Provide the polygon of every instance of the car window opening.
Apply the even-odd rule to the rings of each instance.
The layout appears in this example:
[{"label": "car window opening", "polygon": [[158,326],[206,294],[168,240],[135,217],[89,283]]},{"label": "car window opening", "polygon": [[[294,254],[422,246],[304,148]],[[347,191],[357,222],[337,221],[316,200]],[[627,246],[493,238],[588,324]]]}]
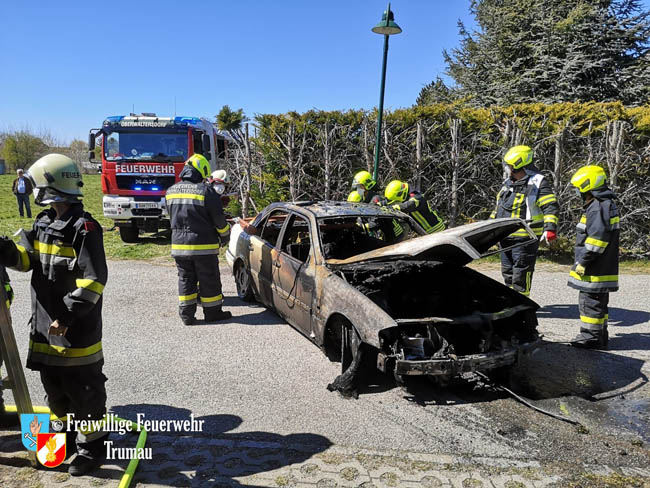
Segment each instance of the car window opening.
[{"label": "car window opening", "polygon": [[385,247],[419,235],[411,227],[408,220],[394,217],[381,217],[349,216],[345,217],[325,218],[318,219],[322,248],[325,259],[346,259],[353,256]]},{"label": "car window opening", "polygon": [[302,262],[306,262],[311,252],[311,241],[308,222],[305,218],[295,215],[293,215],[286,229],[281,250],[290,256]]}]

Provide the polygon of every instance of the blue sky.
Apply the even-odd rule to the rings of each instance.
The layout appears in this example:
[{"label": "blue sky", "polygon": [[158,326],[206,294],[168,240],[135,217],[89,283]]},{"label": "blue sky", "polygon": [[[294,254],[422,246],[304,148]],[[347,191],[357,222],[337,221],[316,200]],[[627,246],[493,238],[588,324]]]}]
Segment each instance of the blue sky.
[{"label": "blue sky", "polygon": [[[173,114],[175,97],[177,115],[213,117],[225,103],[248,114],[286,112],[290,110],[370,108],[378,105],[383,38],[369,30],[379,21],[387,3],[383,0],[275,0],[221,1],[138,0],[92,3],[68,0],[6,1],[0,1],[0,130],[28,127],[35,131],[48,130],[63,143],[75,138],[86,139],[89,127],[98,127],[106,116],[146,111],[163,116]],[[403,33],[391,36],[385,102],[386,109],[412,106],[422,86],[445,72],[441,51],[458,45],[457,19],[474,26],[468,12],[469,0],[393,0],[392,8]]]}]

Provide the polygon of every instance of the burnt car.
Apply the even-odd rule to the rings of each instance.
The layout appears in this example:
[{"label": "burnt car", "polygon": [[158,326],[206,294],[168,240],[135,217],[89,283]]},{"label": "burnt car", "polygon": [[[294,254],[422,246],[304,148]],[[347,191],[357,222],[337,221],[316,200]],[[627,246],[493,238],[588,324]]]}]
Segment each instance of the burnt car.
[{"label": "burnt car", "polygon": [[521,219],[497,219],[473,223],[429,235],[407,214],[374,205],[340,202],[273,203],[253,219],[240,221],[233,227],[226,258],[235,278],[239,298],[249,301],[256,300],[273,309],[291,325],[321,348],[329,358],[342,363],[342,374],[328,387],[346,393],[354,392],[361,366],[370,363],[381,371],[394,374],[399,383],[410,375],[428,375],[442,382],[462,373],[508,368],[515,364],[521,354],[534,348],[541,340],[537,332],[536,303],[523,295],[467,266],[471,261],[494,252],[493,246],[515,230],[525,228],[533,240],[536,236]]}]

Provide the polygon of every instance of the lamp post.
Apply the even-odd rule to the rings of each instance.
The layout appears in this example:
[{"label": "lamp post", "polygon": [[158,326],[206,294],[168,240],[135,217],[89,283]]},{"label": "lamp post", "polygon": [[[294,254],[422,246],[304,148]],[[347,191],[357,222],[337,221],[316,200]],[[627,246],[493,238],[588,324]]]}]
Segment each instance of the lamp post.
[{"label": "lamp post", "polygon": [[376,143],[375,149],[373,178],[377,181],[378,177],[379,158],[381,141],[381,135],[383,112],[383,108],[385,85],[387,57],[389,41],[389,35],[398,34],[403,31],[394,21],[394,17],[393,13],[390,9],[390,2],[382,16],[382,20],[372,29],[373,32],[384,36],[383,59],[378,112]]}]

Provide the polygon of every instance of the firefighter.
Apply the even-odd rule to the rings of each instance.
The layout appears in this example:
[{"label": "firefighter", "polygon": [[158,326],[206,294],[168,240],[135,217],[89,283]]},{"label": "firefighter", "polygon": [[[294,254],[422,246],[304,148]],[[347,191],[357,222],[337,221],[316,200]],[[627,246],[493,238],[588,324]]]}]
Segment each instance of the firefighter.
[{"label": "firefighter", "polygon": [[368,171],[363,170],[356,173],[353,179],[352,185],[352,189],[357,192],[361,197],[361,201],[368,204],[377,193],[375,187],[376,189],[377,182]]},{"label": "firefighter", "polygon": [[[18,418],[16,414],[10,414],[5,411],[2,390],[2,375],[1,371],[3,362],[2,352],[0,348],[0,427],[4,427],[13,425],[17,423]],[[6,307],[9,308],[13,299],[13,291],[11,287],[9,277],[4,266],[0,265],[0,286],[2,286],[5,292],[6,298]],[[0,336],[0,341],[3,339]]]},{"label": "firefighter", "polygon": [[222,310],[223,297],[220,278],[218,256],[220,244],[227,244],[230,232],[230,227],[224,215],[221,200],[213,186],[205,183],[210,175],[210,165],[206,158],[199,154],[194,154],[187,161],[180,175],[181,181],[168,189],[166,195],[166,200],[171,221],[172,235],[172,247],[171,254],[175,259],[178,272],[179,304],[179,312],[182,322],[186,325],[194,325],[197,303],[201,304],[206,323],[228,319],[232,316],[231,312]]},{"label": "firefighter", "polygon": [[352,190],[349,194],[347,198],[347,202],[358,203],[363,203],[363,199],[362,195],[356,190]]},{"label": "firefighter", "polygon": [[429,234],[441,231],[445,229],[444,223],[436,211],[431,206],[421,193],[415,190],[409,192],[409,184],[398,180],[393,180],[387,186],[384,194],[389,206],[397,210],[408,214]]},{"label": "firefighter", "polygon": [[[540,241],[547,245],[555,239],[558,220],[558,202],[548,181],[533,165],[533,151],[529,146],[519,145],[509,149],[503,158],[509,175],[498,193],[496,207],[489,218],[521,218],[527,220],[538,239],[526,245],[501,252],[501,270],[506,285],[527,296],[530,294],[533,274]],[[523,228],[511,234],[499,244],[502,249],[530,239],[529,235]]]},{"label": "firefighter", "polygon": [[[101,370],[104,364],[102,346],[102,295],[108,276],[101,226],[89,213],[85,212],[81,200],[82,175],[74,161],[60,154],[50,154],[41,158],[32,165],[27,174],[35,189],[35,204],[51,207],[38,214],[31,230],[23,234],[19,246],[6,237],[0,241],[0,263],[18,271],[31,272],[32,315],[27,367],[39,371],[49,409],[61,420],[72,414],[76,420],[101,420],[106,412],[105,376]],[[105,458],[107,433],[99,428],[68,433],[67,452],[73,451],[76,437],[77,454],[70,464],[69,473],[74,476],[82,475],[100,466]]]},{"label": "firefighter", "polygon": [[579,169],[572,177],[571,184],[576,187],[582,198],[584,211],[576,228],[575,262],[571,270],[568,285],[579,290],[580,333],[571,341],[572,346],[596,349],[606,349],[608,344],[608,333],[607,329],[609,292],[618,291],[618,265],[620,222],[618,210],[614,201],[617,196],[606,186],[606,174],[601,166],[589,165]]}]

